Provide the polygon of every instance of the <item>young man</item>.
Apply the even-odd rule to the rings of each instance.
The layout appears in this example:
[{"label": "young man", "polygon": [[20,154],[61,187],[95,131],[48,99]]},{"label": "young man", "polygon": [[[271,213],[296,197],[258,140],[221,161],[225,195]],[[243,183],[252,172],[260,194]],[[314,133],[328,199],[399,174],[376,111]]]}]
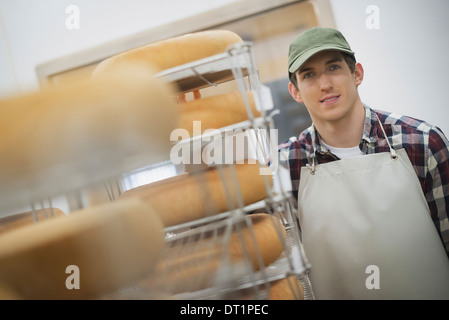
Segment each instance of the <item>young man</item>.
[{"label": "young man", "polygon": [[420,120],[373,109],[363,104],[357,90],[363,79],[364,71],[343,35],[338,30],[327,28],[313,28],[301,34],[291,43],[288,56],[290,81],[289,92],[297,102],[304,103],[314,123],[296,138],[292,138],[280,146],[281,160],[287,155],[293,192],[298,201],[298,216],[304,248],[311,265],[310,279],[317,299],[434,299],[449,298],[449,220],[449,142],[438,128]]}]

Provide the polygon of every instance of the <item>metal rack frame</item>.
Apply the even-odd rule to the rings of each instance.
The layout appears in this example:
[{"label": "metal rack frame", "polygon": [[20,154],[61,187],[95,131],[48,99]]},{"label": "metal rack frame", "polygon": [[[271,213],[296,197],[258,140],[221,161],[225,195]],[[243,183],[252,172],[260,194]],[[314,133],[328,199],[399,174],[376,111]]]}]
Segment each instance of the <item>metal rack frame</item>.
[{"label": "metal rack frame", "polygon": [[[178,293],[177,297],[192,299],[209,299],[226,298],[234,292],[242,290],[252,290],[256,299],[266,299],[271,282],[293,275],[297,276],[303,285],[305,299],[314,299],[313,293],[307,275],[310,266],[301,244],[296,216],[296,208],[292,195],[284,190],[278,174],[263,175],[267,198],[252,204],[244,205],[236,173],[232,171],[230,184],[222,179],[224,190],[229,196],[231,188],[236,191],[238,207],[229,205],[229,211],[165,229],[167,236],[166,241],[168,246],[177,241],[184,241],[191,244],[195,236],[201,238],[208,234],[215,234],[211,241],[224,247],[229,246],[229,238],[234,231],[241,238],[242,227],[248,229],[252,235],[253,243],[256,247],[258,266],[257,271],[249,265],[248,249],[243,241],[242,248],[245,255],[244,262],[247,266],[240,273],[228,279],[224,277],[213,285],[203,289]],[[252,143],[261,154],[260,169],[268,162],[270,155],[277,154],[271,143],[271,132],[274,128],[272,117],[279,111],[275,110],[270,112],[262,91],[263,87],[259,80],[251,43],[245,42],[231,46],[224,53],[164,71],[155,76],[180,84],[183,92],[220,84],[231,80],[236,81],[239,90],[243,97],[248,115],[248,120],[218,130],[224,139],[226,130],[245,129],[258,133],[251,136]],[[256,212],[265,212],[271,215],[278,215],[287,236],[283,241],[284,250],[279,258],[272,264],[265,266],[255,240],[250,215]],[[110,201],[115,201],[123,191],[122,181],[127,175],[140,170],[147,170],[147,166],[132,171],[124,172],[119,176],[115,175],[104,181],[104,187]],[[68,201],[73,200],[72,208],[78,209],[83,207],[83,189],[65,190]],[[261,117],[254,117],[250,107],[248,90],[252,92]],[[273,191],[268,179],[278,179],[280,188],[277,192]],[[39,204],[44,208],[44,200],[34,200],[30,202],[34,216],[36,214],[35,204]],[[223,179],[224,176],[222,163],[215,165]],[[177,143],[190,143],[202,137],[194,137]],[[52,197],[60,195],[50,194],[48,200],[51,217]],[[223,249],[223,261],[229,258]],[[154,167],[159,164],[147,164]],[[135,287],[135,292],[139,292],[139,288]],[[221,236],[216,232],[222,230]],[[228,164],[231,168],[236,164]],[[282,237],[280,230],[277,234]],[[135,163],[142,163],[141,159]]]},{"label": "metal rack frame", "polygon": [[[207,234],[214,234],[215,242],[224,246],[228,245],[229,235],[240,222],[245,221],[247,227],[251,229],[252,225],[248,220],[251,213],[262,210],[271,215],[278,214],[287,235],[282,255],[272,265],[264,266],[258,253],[259,265],[260,269],[256,272],[250,270],[243,274],[223,280],[219,284],[215,283],[206,288],[192,290],[175,294],[175,297],[183,299],[216,299],[227,298],[234,292],[251,289],[257,298],[265,299],[271,282],[292,275],[296,275],[303,285],[305,299],[314,299],[313,291],[308,278],[309,265],[300,240],[299,229],[296,218],[296,206],[292,195],[282,189],[282,182],[279,192],[275,194],[266,180],[268,176],[264,177],[268,197],[261,201],[245,206],[242,201],[237,178],[234,173],[231,185],[223,185],[224,189],[234,188],[239,196],[239,208],[230,208],[225,212],[165,229],[167,236],[166,240],[169,248],[177,242],[182,242],[186,244],[184,250],[177,251],[178,255],[186,254],[185,250],[194,243],[193,238],[201,239]],[[268,135],[255,135],[257,141],[251,141],[262,153],[262,163],[268,163],[269,154],[278,151],[271,148],[269,134],[274,127],[272,118],[279,110],[267,110],[265,101],[261,91],[262,86],[259,81],[251,43],[245,42],[230,46],[224,53],[163,71],[156,75],[168,81],[172,81],[179,85],[181,92],[186,92],[210,86],[214,86],[232,80],[236,81],[239,90],[243,97],[248,114],[248,120],[218,129],[224,140],[227,131],[239,129],[257,131],[263,128]],[[249,89],[254,95],[256,106],[261,113],[261,117],[256,117],[252,114],[247,94],[248,90],[245,78],[249,84]],[[207,134],[198,136],[176,142],[179,144],[199,142],[203,148],[202,140]],[[225,228],[226,237],[218,237],[216,231],[221,228]],[[270,178],[281,180],[280,176],[274,172]],[[215,165],[221,173],[223,165],[219,164]],[[158,274],[154,276],[162,278],[164,274]],[[229,257],[223,256],[223,262]],[[171,257],[166,257],[168,263]]]}]

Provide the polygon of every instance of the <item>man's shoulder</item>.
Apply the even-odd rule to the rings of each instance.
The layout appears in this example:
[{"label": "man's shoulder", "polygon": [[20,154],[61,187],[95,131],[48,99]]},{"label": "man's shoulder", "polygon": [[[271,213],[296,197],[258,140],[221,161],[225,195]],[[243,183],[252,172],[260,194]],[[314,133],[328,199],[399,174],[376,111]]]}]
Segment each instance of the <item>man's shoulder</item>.
[{"label": "man's shoulder", "polygon": [[416,152],[412,150],[416,145],[420,145],[430,149],[433,154],[439,153],[442,149],[449,157],[449,142],[447,138],[440,128],[425,121],[414,117],[378,110],[373,110],[377,115],[386,129],[388,133],[392,138],[393,144],[393,148],[398,147],[403,147],[412,152]]},{"label": "man's shoulder", "polygon": [[427,134],[432,130],[436,128],[435,126],[423,120],[410,116],[376,109],[374,111],[379,117],[382,123],[387,126],[398,126],[403,127],[407,129],[407,131],[414,131],[422,133]]}]

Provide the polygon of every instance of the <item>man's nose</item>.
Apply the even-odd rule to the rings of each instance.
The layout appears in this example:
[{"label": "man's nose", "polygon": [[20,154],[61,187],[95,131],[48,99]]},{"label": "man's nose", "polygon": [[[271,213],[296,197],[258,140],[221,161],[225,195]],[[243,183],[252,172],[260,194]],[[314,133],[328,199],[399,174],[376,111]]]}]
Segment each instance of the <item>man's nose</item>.
[{"label": "man's nose", "polygon": [[330,78],[327,74],[324,73],[320,75],[319,80],[320,89],[324,91],[329,89],[332,88],[332,82]]}]

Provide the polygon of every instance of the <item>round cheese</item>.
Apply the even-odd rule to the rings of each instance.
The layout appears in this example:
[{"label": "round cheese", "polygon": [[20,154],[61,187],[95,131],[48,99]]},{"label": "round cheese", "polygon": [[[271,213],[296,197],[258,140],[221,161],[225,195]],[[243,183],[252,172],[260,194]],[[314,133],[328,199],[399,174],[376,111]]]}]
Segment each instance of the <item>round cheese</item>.
[{"label": "round cheese", "polygon": [[0,282],[11,289],[24,299],[85,299],[96,298],[129,285],[151,273],[161,257],[165,245],[163,227],[160,220],[147,205],[135,199],[114,202],[73,212],[67,216],[47,220],[20,228],[0,235]]}]

